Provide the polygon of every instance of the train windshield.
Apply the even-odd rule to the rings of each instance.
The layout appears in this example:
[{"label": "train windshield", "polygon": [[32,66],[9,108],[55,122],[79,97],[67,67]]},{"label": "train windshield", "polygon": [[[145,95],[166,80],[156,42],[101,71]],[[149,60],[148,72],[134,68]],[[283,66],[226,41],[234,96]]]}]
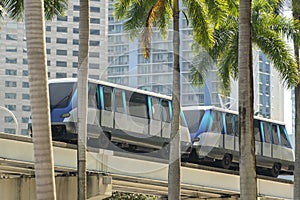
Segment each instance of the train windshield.
[{"label": "train windshield", "polygon": [[200,123],[202,119],[204,114],[204,110],[187,110],[183,112],[187,123],[188,128],[191,134],[192,133],[196,133],[198,131]]},{"label": "train windshield", "polygon": [[72,82],[67,82],[69,83],[53,83],[49,84],[49,89],[50,103],[50,107],[51,109],[56,108],[64,108],[68,106],[71,100],[76,87],[76,83]]}]

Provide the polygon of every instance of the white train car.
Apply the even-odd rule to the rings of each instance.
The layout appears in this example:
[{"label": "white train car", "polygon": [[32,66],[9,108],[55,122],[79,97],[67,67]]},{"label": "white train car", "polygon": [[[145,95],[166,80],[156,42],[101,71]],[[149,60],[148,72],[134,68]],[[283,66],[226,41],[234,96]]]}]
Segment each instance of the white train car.
[{"label": "white train car", "polygon": [[[224,168],[230,168],[234,163],[239,164],[239,144],[238,113],[228,110],[210,106],[192,106],[190,107],[184,107],[183,110],[191,135],[193,146],[193,155],[198,159],[203,159],[219,163]],[[284,123],[255,116],[254,121],[255,147],[256,160],[257,168],[262,170],[265,174],[276,177],[280,174],[288,173],[289,174],[293,172],[294,166],[294,153]]]}]

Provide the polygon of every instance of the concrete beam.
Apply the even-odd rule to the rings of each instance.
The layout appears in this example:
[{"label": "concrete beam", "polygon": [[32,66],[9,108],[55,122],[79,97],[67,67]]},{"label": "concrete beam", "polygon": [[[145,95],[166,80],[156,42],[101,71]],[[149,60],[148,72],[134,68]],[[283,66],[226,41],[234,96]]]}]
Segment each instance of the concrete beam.
[{"label": "concrete beam", "polygon": [[[35,177],[18,177],[16,178],[4,178],[0,179],[0,189],[1,199],[10,200],[36,200]],[[99,200],[108,197],[112,195],[112,178],[113,177],[99,174],[87,175],[87,195],[88,199],[93,200]],[[56,184],[57,200],[72,200],[77,199],[77,176],[58,176],[55,178]]]}]

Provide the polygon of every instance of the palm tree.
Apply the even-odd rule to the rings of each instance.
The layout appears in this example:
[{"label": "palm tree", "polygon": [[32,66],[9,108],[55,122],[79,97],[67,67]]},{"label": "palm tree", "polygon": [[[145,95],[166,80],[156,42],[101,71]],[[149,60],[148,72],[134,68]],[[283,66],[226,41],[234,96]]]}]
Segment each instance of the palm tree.
[{"label": "palm tree", "polygon": [[[298,84],[295,88],[295,156],[294,177],[294,199],[300,199],[300,159],[299,155],[300,147],[300,126],[299,122],[300,114],[300,85]],[[300,20],[300,2],[298,1],[293,0],[292,3],[293,18],[296,20]],[[294,39],[294,53],[297,60],[298,69],[300,70],[299,57],[299,44],[300,42]]]},{"label": "palm tree", "polygon": [[[278,7],[270,5],[267,1],[254,0],[252,4],[252,43],[256,46],[274,63],[274,67],[278,70],[289,88],[294,85],[299,81],[297,66],[294,57],[290,52],[290,49],[285,42],[282,36],[285,35],[289,38],[299,38],[299,32],[300,28],[299,23],[294,23],[294,21],[285,17],[275,13]],[[225,93],[229,94],[230,88],[230,77],[237,80],[238,70],[238,41],[239,35],[238,20],[238,16],[231,15],[221,25],[219,29],[215,31],[215,36],[216,41],[214,47],[208,51],[212,58],[213,58],[217,61],[219,74],[220,77],[225,89]],[[193,66],[191,81],[196,84],[200,73],[196,66]]]},{"label": "palm tree", "polygon": [[256,175],[256,167],[254,137],[253,112],[253,78],[252,55],[252,45],[251,38],[252,40],[251,31],[252,27],[251,20],[251,8],[252,0],[240,0],[239,17],[239,38],[238,42],[239,46],[238,51],[238,65],[239,73],[238,71],[239,97],[239,131],[240,135],[239,139],[240,157],[240,161],[239,165],[240,171],[240,199],[246,199],[253,200],[257,198]]},{"label": "palm tree", "polygon": [[[141,43],[144,53],[144,57],[148,59],[151,49],[151,39],[152,27],[157,27],[163,37],[166,37],[167,31],[172,19],[173,19],[173,55],[174,59],[173,68],[172,110],[171,138],[170,145],[169,167],[168,182],[168,199],[180,199],[180,164],[181,166],[180,151],[179,116],[180,110],[180,72],[179,59],[180,45],[179,22],[179,17],[180,9],[178,0],[152,0],[148,1],[124,0],[119,0],[114,3],[115,15],[119,20],[123,18],[126,20],[124,24],[125,30],[129,31],[132,38],[141,34]],[[213,1],[200,1],[186,0],[181,2],[186,9],[189,20],[191,20],[191,26],[194,27],[193,32],[195,41],[206,47],[211,47],[213,43],[213,32],[212,21],[217,28],[223,19],[224,20],[229,7],[233,5],[232,1],[225,1],[221,0]]]},{"label": "palm tree", "polygon": [[[32,0],[24,0],[25,22],[27,42],[30,92],[32,115],[34,152],[35,162],[35,171],[36,183],[37,199],[56,199],[53,160],[51,134],[49,109],[48,86],[47,82],[48,78],[47,74],[45,38],[44,13],[44,9],[46,10],[45,15],[49,20],[55,15],[61,15],[67,7],[67,2],[63,0],[58,1],[57,4],[52,4],[52,1]],[[16,19],[21,19],[23,12],[23,1],[19,0],[1,0],[0,5],[4,5],[5,10],[9,17]]]},{"label": "palm tree", "polygon": [[89,10],[89,0],[80,0],[80,10],[79,33],[79,54],[78,61],[79,65],[78,72],[78,146],[77,144],[78,152],[77,150],[78,162],[77,164],[78,168],[78,200],[85,200],[87,197],[87,189],[86,166],[86,156],[87,134],[87,122],[88,88],[88,61],[89,39],[89,15],[90,17]]}]

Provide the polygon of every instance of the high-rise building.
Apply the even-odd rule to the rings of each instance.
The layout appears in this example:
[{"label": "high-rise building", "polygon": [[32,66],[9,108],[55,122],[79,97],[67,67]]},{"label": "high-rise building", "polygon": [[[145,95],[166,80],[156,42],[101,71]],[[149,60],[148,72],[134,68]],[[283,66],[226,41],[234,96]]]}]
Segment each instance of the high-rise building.
[{"label": "high-rise building", "polygon": [[[0,78],[0,132],[27,135],[27,124],[30,113],[30,98],[29,93],[28,70],[26,42],[25,29],[24,22],[15,22],[5,18],[1,24],[0,35]],[[64,16],[56,17],[51,21],[46,21],[46,46],[48,73],[49,79],[56,78],[73,77],[77,77],[79,40],[79,1],[71,0],[69,3],[69,7]],[[107,53],[107,24],[108,0],[90,0],[90,41],[89,64],[89,77],[99,79],[106,79]],[[17,122],[17,127],[14,118],[15,115]]]}]

